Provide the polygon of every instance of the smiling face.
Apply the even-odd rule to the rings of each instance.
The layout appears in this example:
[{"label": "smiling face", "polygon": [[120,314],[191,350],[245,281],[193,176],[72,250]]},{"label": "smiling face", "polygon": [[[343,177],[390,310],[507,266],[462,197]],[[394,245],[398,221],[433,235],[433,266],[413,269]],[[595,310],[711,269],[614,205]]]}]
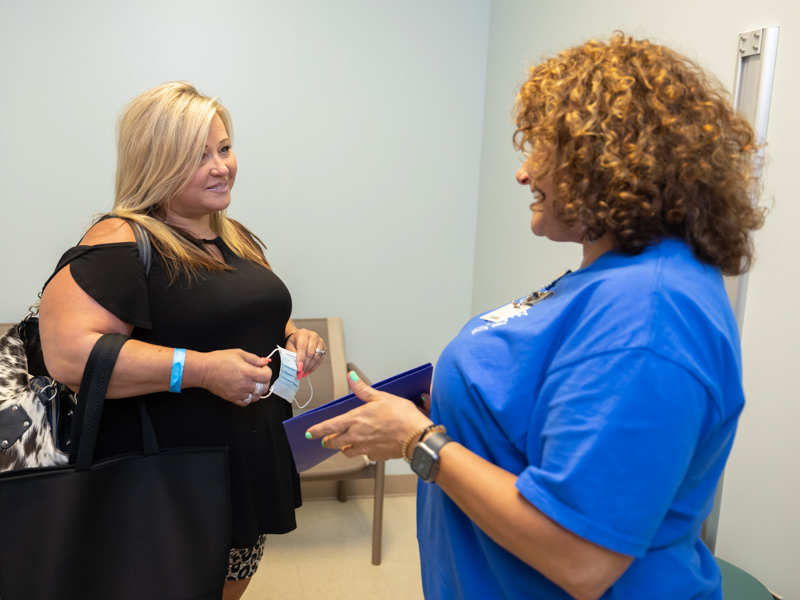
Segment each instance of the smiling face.
[{"label": "smiling face", "polygon": [[581,243],[582,239],[582,230],[581,225],[577,223],[570,227],[565,226],[555,215],[554,202],[556,198],[556,186],[551,176],[547,175],[535,181],[535,162],[530,156],[518,171],[515,178],[519,184],[530,187],[534,200],[530,207],[532,212],[531,229],[536,236],[545,237],[553,241],[568,241]]},{"label": "smiling face", "polygon": [[174,220],[191,221],[201,219],[228,207],[231,199],[230,193],[236,177],[237,164],[225,126],[219,116],[215,115],[211,123],[201,163],[193,174],[189,176],[188,181],[183,189],[173,197],[169,205],[168,216]]}]

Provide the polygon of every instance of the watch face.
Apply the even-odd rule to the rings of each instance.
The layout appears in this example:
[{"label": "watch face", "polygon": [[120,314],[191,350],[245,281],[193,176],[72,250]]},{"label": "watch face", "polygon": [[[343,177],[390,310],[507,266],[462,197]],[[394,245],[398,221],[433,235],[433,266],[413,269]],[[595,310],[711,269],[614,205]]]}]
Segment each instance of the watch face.
[{"label": "watch face", "polygon": [[426,481],[430,480],[435,463],[435,461],[429,450],[422,445],[418,444],[412,456],[411,467],[414,472],[424,480]]}]

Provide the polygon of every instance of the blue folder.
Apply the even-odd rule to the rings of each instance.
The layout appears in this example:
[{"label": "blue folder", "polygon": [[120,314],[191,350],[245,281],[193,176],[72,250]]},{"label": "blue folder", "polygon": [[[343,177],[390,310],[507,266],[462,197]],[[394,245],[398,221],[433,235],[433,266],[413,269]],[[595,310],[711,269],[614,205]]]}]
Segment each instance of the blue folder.
[{"label": "blue folder", "polygon": [[[352,393],[348,395],[289,419],[283,423],[290,445],[298,472],[306,470],[318,464],[339,451],[323,448],[319,439],[310,440],[305,438],[306,431],[313,425],[345,413],[365,403]],[[433,369],[432,365],[428,363],[392,377],[373,385],[374,389],[402,397],[421,405],[421,394],[430,392]]]}]

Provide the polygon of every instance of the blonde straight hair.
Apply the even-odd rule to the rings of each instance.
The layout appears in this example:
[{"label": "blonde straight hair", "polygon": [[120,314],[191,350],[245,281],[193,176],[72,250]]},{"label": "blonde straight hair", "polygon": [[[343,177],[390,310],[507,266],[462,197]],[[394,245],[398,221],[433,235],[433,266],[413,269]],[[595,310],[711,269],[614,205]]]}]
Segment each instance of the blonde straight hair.
[{"label": "blonde straight hair", "polygon": [[[229,138],[234,139],[230,113],[214,98],[203,95],[189,83],[176,81],[162,84],[139,94],[125,106],[117,123],[117,149],[118,155],[114,205],[109,215],[137,222],[148,231],[154,247],[161,255],[172,283],[183,274],[190,283],[199,268],[218,274],[232,268],[219,262],[189,232],[176,230],[162,221],[172,199],[181,191],[200,164],[213,117],[217,114],[223,123]],[[234,253],[243,258],[270,268],[263,251],[263,243],[241,224],[226,216],[226,211],[220,211],[210,216],[210,227]]]}]

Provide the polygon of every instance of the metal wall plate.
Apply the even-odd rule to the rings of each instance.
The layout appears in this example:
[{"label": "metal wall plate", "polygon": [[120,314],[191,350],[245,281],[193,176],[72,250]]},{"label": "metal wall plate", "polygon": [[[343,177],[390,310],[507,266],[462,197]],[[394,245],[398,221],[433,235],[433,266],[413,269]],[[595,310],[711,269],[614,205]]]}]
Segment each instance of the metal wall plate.
[{"label": "metal wall plate", "polygon": [[763,29],[758,29],[749,32],[741,33],[739,36],[739,51],[741,56],[744,57],[760,54],[763,35]]}]

